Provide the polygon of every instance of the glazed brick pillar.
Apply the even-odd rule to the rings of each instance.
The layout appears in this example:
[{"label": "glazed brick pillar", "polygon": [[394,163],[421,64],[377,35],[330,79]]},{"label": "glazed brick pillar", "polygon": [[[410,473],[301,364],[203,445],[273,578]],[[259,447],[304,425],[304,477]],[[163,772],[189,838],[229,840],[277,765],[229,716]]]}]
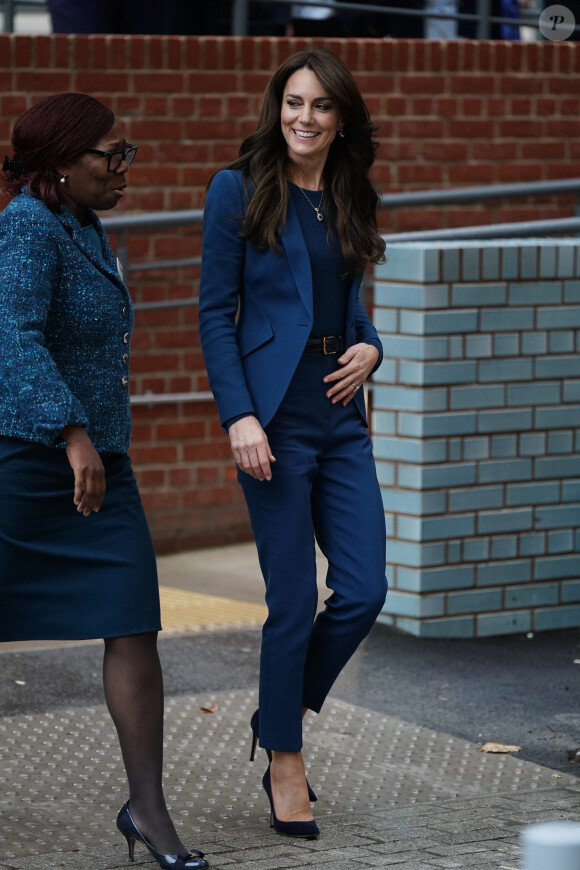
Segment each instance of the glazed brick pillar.
[{"label": "glazed brick pillar", "polygon": [[527,240],[510,241],[390,244],[387,264],[376,269],[374,321],[384,344],[385,358],[374,378],[373,401],[374,446],[387,523],[387,571],[391,586],[381,620],[420,636],[469,637],[580,626],[580,247],[577,240]]}]

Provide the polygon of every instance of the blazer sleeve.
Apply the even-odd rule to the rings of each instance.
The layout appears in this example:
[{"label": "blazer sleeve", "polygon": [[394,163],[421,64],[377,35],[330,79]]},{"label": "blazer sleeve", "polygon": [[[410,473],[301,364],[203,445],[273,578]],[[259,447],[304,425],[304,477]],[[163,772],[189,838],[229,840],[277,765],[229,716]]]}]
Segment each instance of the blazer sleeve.
[{"label": "blazer sleeve", "polygon": [[379,355],[378,359],[370,374],[378,370],[383,358],[383,348],[377,332],[361,302],[357,298],[355,317],[355,326],[357,341],[370,344],[377,348]]},{"label": "blazer sleeve", "polygon": [[54,284],[58,279],[60,266],[58,248],[47,227],[24,211],[12,212],[7,209],[2,216],[0,232],[0,427],[7,435],[12,431],[29,431],[33,440],[51,447],[58,442],[61,430],[68,425],[88,426],[88,420],[82,405],[69,389],[45,344],[45,330]]},{"label": "blazer sleeve", "polygon": [[199,326],[201,343],[211,388],[214,395],[222,425],[232,418],[254,413],[254,406],[245,377],[236,336],[236,317],[239,305],[243,300],[243,278],[245,254],[245,241],[240,235],[245,199],[240,175],[224,169],[215,176],[208,191],[204,212],[202,260],[199,305]]}]

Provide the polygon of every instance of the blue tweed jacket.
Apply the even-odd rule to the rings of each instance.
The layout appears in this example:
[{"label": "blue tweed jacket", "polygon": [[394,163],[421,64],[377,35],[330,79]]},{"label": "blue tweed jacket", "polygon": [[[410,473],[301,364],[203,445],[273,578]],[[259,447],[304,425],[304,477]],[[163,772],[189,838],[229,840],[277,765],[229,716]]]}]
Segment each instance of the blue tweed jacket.
[{"label": "blue tweed jacket", "polygon": [[118,273],[113,253],[96,214],[89,212],[88,216],[101,240],[104,258],[83,237],[81,225],[68,209],[56,215],[42,202],[24,191],[13,199],[0,216],[0,434],[50,446],[61,444],[59,433],[68,424],[85,426],[96,449],[103,452],[125,452],[129,445],[131,428],[128,381],[129,342],[133,319],[130,296]]}]

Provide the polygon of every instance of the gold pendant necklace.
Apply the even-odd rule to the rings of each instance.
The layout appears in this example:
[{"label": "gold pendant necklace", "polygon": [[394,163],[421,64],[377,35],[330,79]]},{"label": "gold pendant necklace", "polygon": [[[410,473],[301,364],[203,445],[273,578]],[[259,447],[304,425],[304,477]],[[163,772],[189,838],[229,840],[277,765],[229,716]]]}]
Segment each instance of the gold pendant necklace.
[{"label": "gold pendant necklace", "polygon": [[318,207],[313,204],[303,189],[298,185],[298,189],[299,189],[308,202],[315,212],[317,220],[320,222],[324,221],[324,216],[319,209],[321,208],[324,194],[324,189],[322,191]]}]

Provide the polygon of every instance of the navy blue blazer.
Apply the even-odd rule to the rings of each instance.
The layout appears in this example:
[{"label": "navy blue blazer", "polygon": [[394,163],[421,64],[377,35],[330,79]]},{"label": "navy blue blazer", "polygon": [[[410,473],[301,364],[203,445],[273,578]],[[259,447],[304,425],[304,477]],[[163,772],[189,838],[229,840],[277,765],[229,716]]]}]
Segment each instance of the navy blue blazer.
[{"label": "navy blue blazer", "polygon": [[12,200],[0,216],[0,434],[52,446],[59,444],[59,433],[67,424],[85,426],[96,449],[105,452],[124,452],[128,449],[131,429],[128,382],[129,342],[133,319],[130,296],[117,270],[115,258],[96,214],[89,212],[88,217],[100,238],[104,259],[92,245],[84,240],[81,225],[68,209],[59,214],[54,213],[41,201],[24,192]]},{"label": "navy blue blazer", "polygon": [[[202,265],[199,310],[200,336],[209,379],[222,423],[243,413],[254,413],[264,428],[270,422],[282,400],[309,338],[313,321],[313,290],[309,255],[296,212],[290,199],[285,229],[281,240],[282,256],[270,249],[261,251],[240,237],[241,220],[246,204],[241,171],[223,170],[215,176],[209,188],[204,214]],[[382,352],[377,333],[358,298],[362,275],[351,282],[347,303],[345,334],[347,347],[360,342],[370,341],[379,348],[379,358],[374,370],[381,364]],[[354,398],[358,411],[366,424],[363,391],[359,391]]]}]

